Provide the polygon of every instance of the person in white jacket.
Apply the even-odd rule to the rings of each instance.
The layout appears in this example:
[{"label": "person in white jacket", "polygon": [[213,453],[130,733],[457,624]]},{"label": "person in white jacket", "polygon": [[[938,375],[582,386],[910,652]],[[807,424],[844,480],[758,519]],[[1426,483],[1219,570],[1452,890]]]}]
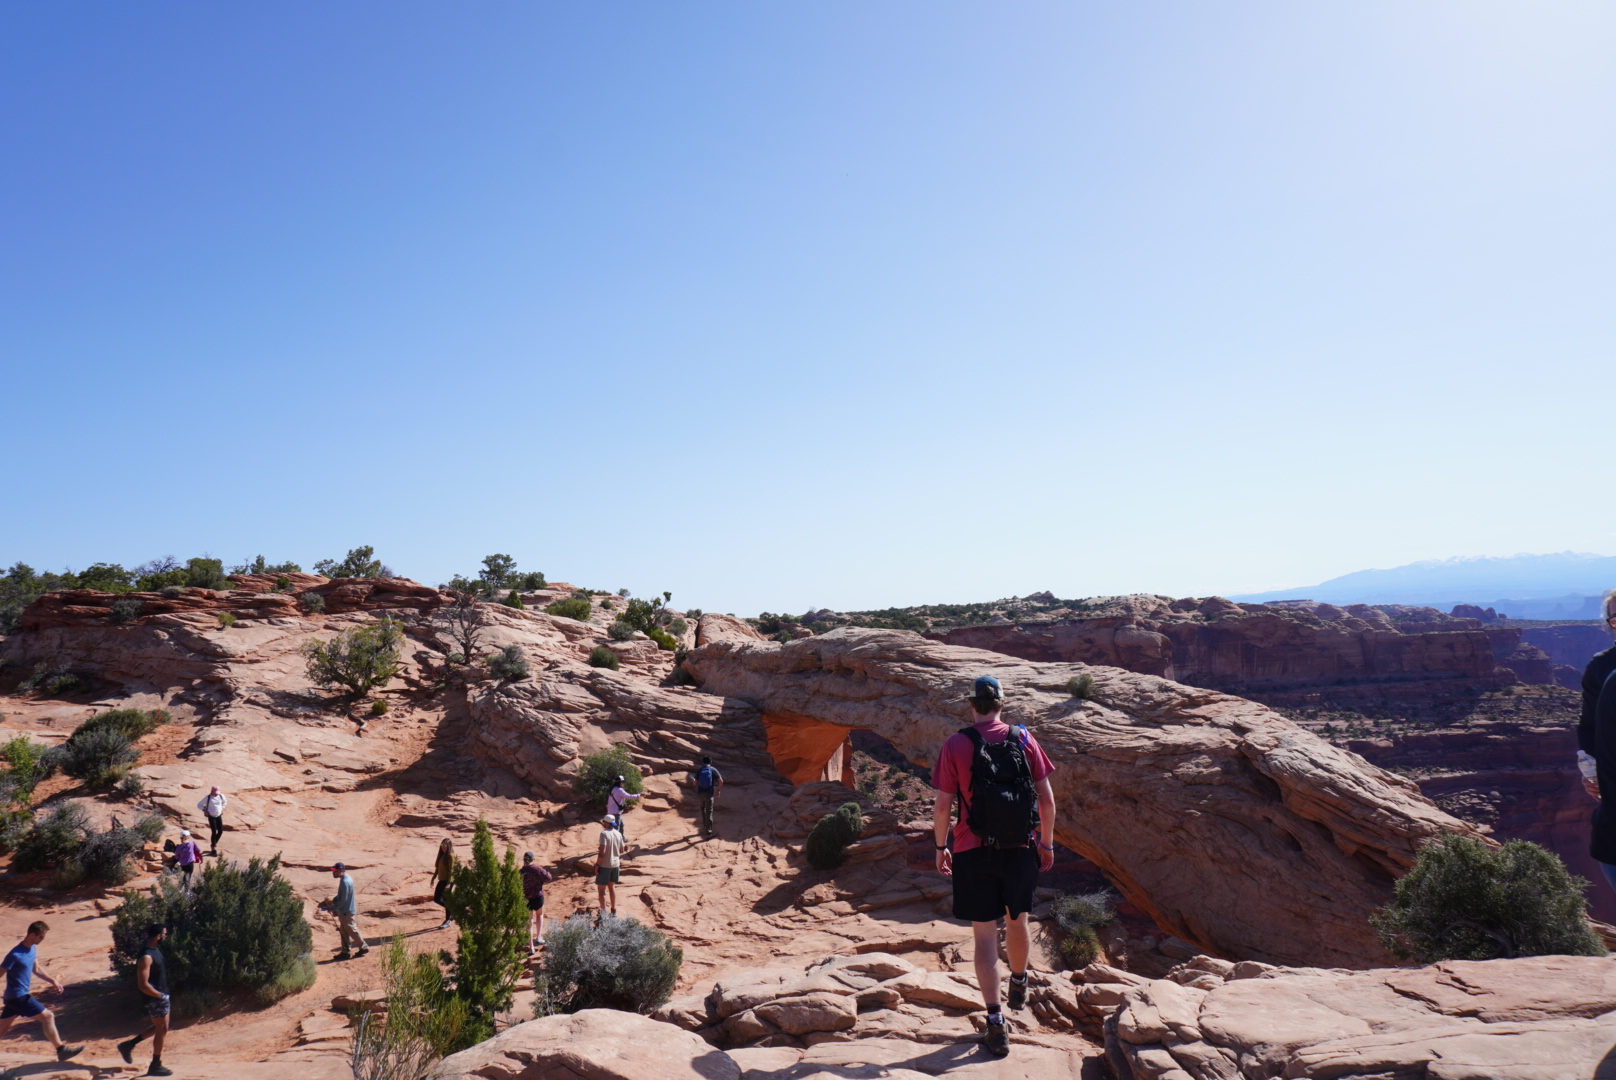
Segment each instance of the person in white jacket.
[{"label": "person in white jacket", "polygon": [[211,790],[197,805],[207,818],[210,830],[210,848],[208,855],[218,856],[217,846],[224,830],[222,816],[228,800],[216,784]]}]

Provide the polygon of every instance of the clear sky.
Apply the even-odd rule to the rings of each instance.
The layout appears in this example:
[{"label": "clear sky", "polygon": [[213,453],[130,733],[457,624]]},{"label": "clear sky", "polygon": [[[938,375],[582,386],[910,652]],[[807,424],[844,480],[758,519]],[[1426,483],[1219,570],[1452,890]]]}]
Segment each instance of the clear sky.
[{"label": "clear sky", "polygon": [[0,4],[0,384],[7,471],[0,558],[52,569],[173,554],[311,562],[366,542],[402,574],[440,582],[495,550],[577,585],[675,593],[675,605],[747,612],[1145,590],[1192,595],[1283,587],[1417,559],[1530,551],[1616,552],[1616,502],[1600,490],[1616,422],[1616,8],[1601,3],[1347,2],[399,3]]}]

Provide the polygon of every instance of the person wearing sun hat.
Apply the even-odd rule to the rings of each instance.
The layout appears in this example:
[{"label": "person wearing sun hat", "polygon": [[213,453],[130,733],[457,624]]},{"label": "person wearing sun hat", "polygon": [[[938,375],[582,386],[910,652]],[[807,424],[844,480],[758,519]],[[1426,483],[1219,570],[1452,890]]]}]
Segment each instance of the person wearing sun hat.
[{"label": "person wearing sun hat", "polygon": [[[1014,1011],[1025,1006],[1030,942],[1028,920],[1039,871],[1053,867],[1055,804],[1050,778],[1054,766],[1024,725],[1012,727],[1003,721],[1004,690],[996,677],[985,675],[976,678],[969,700],[974,723],[945,740],[932,776],[937,795],[933,816],[937,871],[953,879],[953,917],[972,922],[974,965],[987,1010],[983,1047],[996,1058],[1008,1055],[1011,1046],[999,999],[998,921],[1006,918],[1005,942],[1011,974],[1006,1004]],[[960,807],[959,819],[950,830],[955,805]]]},{"label": "person wearing sun hat", "polygon": [[185,887],[190,887],[194,870],[202,858],[202,852],[199,845],[193,840],[191,832],[187,829],[181,829],[181,842],[174,849],[175,862],[184,879]]}]

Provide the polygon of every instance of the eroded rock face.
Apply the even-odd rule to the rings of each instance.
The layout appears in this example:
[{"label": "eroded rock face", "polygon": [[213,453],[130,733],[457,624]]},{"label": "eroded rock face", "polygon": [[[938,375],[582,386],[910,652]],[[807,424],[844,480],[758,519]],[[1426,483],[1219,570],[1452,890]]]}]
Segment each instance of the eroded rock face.
[{"label": "eroded rock face", "polygon": [[436,1075],[443,1080],[580,1080],[741,1080],[741,1069],[733,1060],[698,1037],[675,1026],[617,1010],[593,1009],[521,1023],[489,1040],[444,1059]]},{"label": "eroded rock face", "polygon": [[[1417,843],[1444,830],[1475,836],[1474,828],[1434,807],[1413,784],[1326,743],[1257,703],[1113,668],[1033,663],[930,641],[905,631],[845,630],[784,645],[728,640],[700,646],[685,662],[705,691],[755,705],[769,718],[874,730],[917,763],[931,764],[943,739],[969,721],[965,698],[977,674],[994,673],[1008,689],[1007,719],[1030,726],[1056,765],[1057,837],[1105,870],[1130,899],[1177,935],[1227,957],[1281,963],[1364,968],[1387,960],[1366,919],[1390,900],[1392,880],[1412,865]],[[1066,685],[1078,673],[1094,677],[1093,699],[1074,699]]]},{"label": "eroded rock face", "polygon": [[1417,969],[1386,969],[1347,973],[1315,970],[1270,969],[1245,963],[1220,973],[1192,960],[1165,979],[1127,989],[1106,1028],[1107,1056],[1118,1076],[1137,1080],[1266,1077],[1327,1078],[1435,1077],[1471,1080],[1551,1080],[1608,1075],[1602,1068],[1616,1037],[1616,959],[1584,957],[1537,957],[1483,962],[1450,962]]}]

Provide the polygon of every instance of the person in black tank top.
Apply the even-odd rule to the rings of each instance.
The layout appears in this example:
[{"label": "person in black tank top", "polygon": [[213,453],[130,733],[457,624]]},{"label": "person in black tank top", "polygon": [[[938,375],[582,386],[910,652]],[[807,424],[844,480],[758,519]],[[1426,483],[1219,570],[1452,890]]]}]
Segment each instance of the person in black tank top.
[{"label": "person in black tank top", "polygon": [[117,1048],[125,1063],[133,1064],[133,1051],[147,1035],[153,1036],[153,1058],[147,1076],[172,1076],[173,1072],[162,1064],[161,1057],[168,1028],[170,999],[166,973],[166,961],[159,946],[166,937],[166,928],[160,924],[147,927],[147,941],[137,963],[136,988],[142,996],[151,1025],[149,1030],[119,1044]]}]

